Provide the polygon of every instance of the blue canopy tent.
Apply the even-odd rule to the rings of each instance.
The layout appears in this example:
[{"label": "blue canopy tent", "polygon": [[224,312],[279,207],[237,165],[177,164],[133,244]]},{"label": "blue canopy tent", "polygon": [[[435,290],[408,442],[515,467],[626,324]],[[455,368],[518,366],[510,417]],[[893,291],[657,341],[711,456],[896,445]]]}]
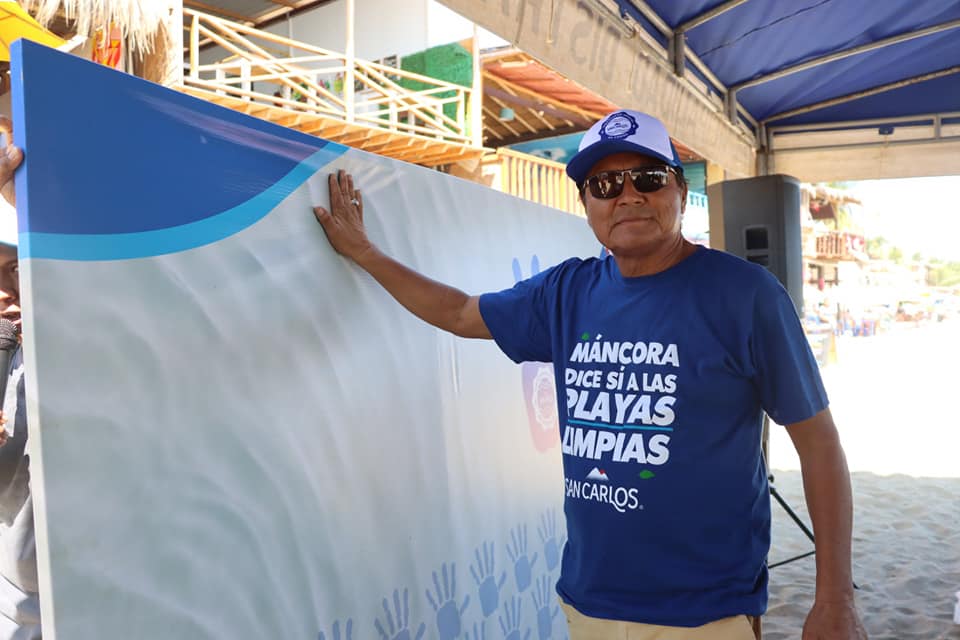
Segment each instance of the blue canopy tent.
[{"label": "blue canopy tent", "polygon": [[[960,2],[953,0],[665,0],[617,0],[621,21],[651,37],[666,50],[676,75],[693,74],[709,92],[723,100],[727,118],[753,133],[757,142],[759,173],[782,169],[775,156],[813,150],[840,152],[902,146],[943,155],[941,161],[903,172],[907,175],[960,174],[960,11]],[[849,167],[837,177],[878,177]]]}]

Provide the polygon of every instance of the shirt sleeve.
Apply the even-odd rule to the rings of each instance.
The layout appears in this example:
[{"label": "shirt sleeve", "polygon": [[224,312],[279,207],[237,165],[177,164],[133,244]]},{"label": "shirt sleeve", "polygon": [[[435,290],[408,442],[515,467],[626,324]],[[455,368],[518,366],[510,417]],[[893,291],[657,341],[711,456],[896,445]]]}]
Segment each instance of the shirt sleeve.
[{"label": "shirt sleeve", "polygon": [[480,312],[487,327],[500,349],[515,362],[533,361],[552,362],[552,354],[549,315],[549,300],[555,297],[552,292],[556,267],[521,281],[511,288],[481,295],[479,302]]},{"label": "shirt sleeve", "polygon": [[754,324],[750,346],[762,408],[776,423],[783,425],[789,425],[809,418],[826,408],[829,403],[817,364],[791,299],[785,289],[771,275],[770,281],[760,288],[754,302]]}]

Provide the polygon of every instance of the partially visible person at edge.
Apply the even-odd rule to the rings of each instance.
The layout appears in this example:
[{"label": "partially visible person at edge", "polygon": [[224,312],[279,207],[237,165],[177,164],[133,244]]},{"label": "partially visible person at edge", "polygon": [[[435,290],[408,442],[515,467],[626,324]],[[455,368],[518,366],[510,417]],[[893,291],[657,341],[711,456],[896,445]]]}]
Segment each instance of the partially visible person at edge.
[{"label": "partially visible person at edge", "polygon": [[[24,390],[22,350],[18,347],[11,359],[9,371],[0,372],[7,377],[6,395],[2,400],[3,425],[0,429],[0,640],[40,640],[41,632],[32,500],[29,471],[29,451]],[[0,209],[0,315],[19,325],[20,321],[17,239],[17,223],[14,211],[8,207]],[[0,194],[10,205],[15,206],[13,175],[22,160],[22,152],[12,145],[11,120],[0,116],[0,129],[6,136],[8,145],[0,152]]]},{"label": "partially visible person at edge", "polygon": [[[341,171],[329,177],[330,207],[313,209],[332,247],[374,277],[399,303],[426,322],[462,337],[492,339],[511,360],[553,362],[561,422],[565,481],[582,485],[597,465],[604,470],[607,494],[625,497],[616,504],[564,492],[568,534],[557,589],[573,640],[670,638],[675,639],[746,640],[754,637],[750,619],[766,611],[771,514],[766,474],[760,451],[762,411],[787,429],[801,460],[806,500],[816,536],[816,596],[803,628],[802,639],[858,640],[867,637],[855,608],[851,570],[852,499],[849,473],[818,370],[788,293],[767,270],[731,255],[692,244],[680,235],[687,190],[680,161],[663,124],[647,114],[623,109],[592,125],[565,170],[578,186],[590,228],[610,255],[606,259],[570,259],[504,291],[473,296],[422,276],[382,253],[368,238],[363,225],[363,198],[351,175]],[[598,371],[604,388],[611,380],[616,392],[603,395],[565,384],[565,369]]]}]

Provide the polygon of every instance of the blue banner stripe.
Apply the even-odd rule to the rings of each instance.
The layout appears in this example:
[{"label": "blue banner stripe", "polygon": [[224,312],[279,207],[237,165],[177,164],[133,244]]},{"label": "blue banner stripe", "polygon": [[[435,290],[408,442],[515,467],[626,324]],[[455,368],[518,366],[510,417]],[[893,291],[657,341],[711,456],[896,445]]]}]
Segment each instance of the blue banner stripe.
[{"label": "blue banner stripe", "polygon": [[343,154],[348,147],[328,142],[321,150],[308,157],[272,186],[246,202],[214,216],[176,227],[133,233],[109,234],[63,234],[32,232],[20,233],[19,248],[21,258],[38,258],[77,261],[97,261],[133,259],[180,252],[220,241],[245,229],[259,221],[319,170]]}]

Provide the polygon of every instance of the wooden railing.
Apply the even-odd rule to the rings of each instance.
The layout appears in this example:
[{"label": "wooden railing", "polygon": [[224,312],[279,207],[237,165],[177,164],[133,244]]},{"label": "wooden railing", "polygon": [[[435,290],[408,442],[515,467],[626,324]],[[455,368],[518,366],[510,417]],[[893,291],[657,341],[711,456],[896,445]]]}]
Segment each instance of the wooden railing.
[{"label": "wooden railing", "polygon": [[858,255],[863,255],[863,237],[858,235],[840,231],[826,231],[818,234],[815,239],[815,249],[817,257],[845,260],[857,259]]},{"label": "wooden railing", "polygon": [[692,191],[688,191],[687,198],[687,207],[695,207],[703,209],[708,209],[708,199],[706,195]]},{"label": "wooden railing", "polygon": [[492,188],[541,204],[579,215],[585,215],[575,184],[565,175],[565,164],[499,147],[494,154],[489,154],[483,158],[483,175]]},{"label": "wooden railing", "polygon": [[[503,192],[578,215],[584,216],[585,212],[575,185],[566,174],[564,164],[504,148],[500,148],[482,159],[482,172],[485,184]],[[689,191],[687,199],[687,206],[708,209],[708,201],[705,195]]]},{"label": "wooden railing", "polygon": [[[470,126],[470,112],[480,109],[479,98],[471,88],[357,58],[279,36],[238,23],[184,8],[189,53],[184,75],[184,85],[253,102],[257,102],[298,112],[334,117],[352,123],[481,147],[481,132]],[[220,45],[229,56],[221,60],[201,65],[201,43]]]}]

